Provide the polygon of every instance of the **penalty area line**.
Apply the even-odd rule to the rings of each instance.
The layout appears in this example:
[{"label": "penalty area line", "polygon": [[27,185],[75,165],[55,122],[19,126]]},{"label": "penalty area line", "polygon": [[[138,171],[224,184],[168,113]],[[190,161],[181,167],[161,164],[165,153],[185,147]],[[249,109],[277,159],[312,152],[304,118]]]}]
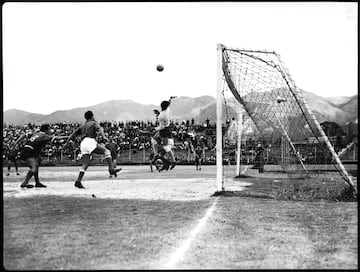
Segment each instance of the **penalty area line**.
[{"label": "penalty area line", "polygon": [[166,269],[173,269],[175,268],[177,263],[182,259],[185,253],[189,248],[192,243],[195,239],[197,235],[202,229],[205,225],[206,222],[211,215],[215,208],[216,204],[218,200],[217,196],[214,201],[210,207],[208,209],[204,217],[200,219],[197,225],[190,233],[188,237],[181,245],[171,256],[170,260],[169,261],[164,267]]}]

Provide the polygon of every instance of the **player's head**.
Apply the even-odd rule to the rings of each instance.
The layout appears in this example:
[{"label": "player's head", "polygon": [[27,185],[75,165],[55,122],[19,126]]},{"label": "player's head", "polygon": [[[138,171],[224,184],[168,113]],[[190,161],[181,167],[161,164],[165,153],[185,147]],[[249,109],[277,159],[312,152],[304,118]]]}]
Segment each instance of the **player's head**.
[{"label": "player's head", "polygon": [[169,101],[162,101],[160,105],[162,110],[165,110],[169,107],[170,103]]},{"label": "player's head", "polygon": [[89,120],[93,118],[94,116],[93,112],[92,111],[88,111],[86,112],[85,112],[84,116],[86,120]]},{"label": "player's head", "polygon": [[40,131],[42,132],[46,132],[50,130],[50,125],[48,124],[43,124],[42,126],[41,124]]}]

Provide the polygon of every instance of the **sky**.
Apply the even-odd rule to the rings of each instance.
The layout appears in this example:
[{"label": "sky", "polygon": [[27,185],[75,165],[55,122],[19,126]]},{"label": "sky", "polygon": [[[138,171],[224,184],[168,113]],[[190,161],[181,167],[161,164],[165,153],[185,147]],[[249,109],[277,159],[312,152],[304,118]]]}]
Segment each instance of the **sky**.
[{"label": "sky", "polygon": [[[91,106],[111,100],[129,99],[142,104],[158,104],[172,96],[182,96],[197,97],[205,95],[216,97],[217,75],[217,44],[235,48],[274,51],[279,54],[294,81],[299,88],[323,97],[352,96],[358,93],[358,28],[358,2],[168,2],[119,2],[97,3],[90,2],[26,3],[7,2],[2,6],[3,56],[3,110],[18,109],[34,113],[49,114],[55,111]],[[165,68],[163,72],[156,71],[157,64],[162,64]]]}]

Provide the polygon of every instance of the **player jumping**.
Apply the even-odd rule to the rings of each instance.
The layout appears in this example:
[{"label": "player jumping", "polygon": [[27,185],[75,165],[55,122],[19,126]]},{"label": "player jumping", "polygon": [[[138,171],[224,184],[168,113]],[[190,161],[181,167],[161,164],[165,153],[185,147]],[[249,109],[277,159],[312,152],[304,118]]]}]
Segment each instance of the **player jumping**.
[{"label": "player jumping", "polygon": [[80,148],[83,160],[82,168],[80,169],[78,177],[74,185],[78,188],[86,188],[82,185],[81,181],[89,165],[90,160],[90,156],[94,153],[99,154],[105,154],[105,159],[108,164],[109,174],[114,175],[121,170],[114,167],[112,159],[110,150],[103,145],[97,143],[96,138],[98,132],[103,138],[103,139],[107,140],[105,136],[103,128],[99,124],[94,118],[94,115],[92,111],[87,111],[84,115],[86,122],[74,131],[69,137],[65,144],[66,147],[68,143],[74,136],[81,135],[82,139],[80,146]]},{"label": "player jumping", "polygon": [[170,111],[169,107],[173,98],[177,97],[173,96],[167,101],[162,101],[160,105],[161,107],[161,111],[158,117],[159,125],[159,126],[155,128],[157,129],[164,145],[163,148],[165,152],[170,154],[171,158],[171,163],[170,170],[174,168],[176,164],[176,160],[172,149],[174,145],[174,140],[172,136],[172,133],[170,125]]}]

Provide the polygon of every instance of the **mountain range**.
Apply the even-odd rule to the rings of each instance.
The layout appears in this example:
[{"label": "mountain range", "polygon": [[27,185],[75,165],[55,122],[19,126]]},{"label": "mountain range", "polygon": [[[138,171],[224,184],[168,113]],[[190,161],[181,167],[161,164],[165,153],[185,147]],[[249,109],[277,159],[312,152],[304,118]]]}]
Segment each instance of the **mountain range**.
[{"label": "mountain range", "polygon": [[[153,109],[161,110],[158,105],[148,104],[150,105],[144,105],[131,100],[111,100],[95,105],[67,110],[59,110],[49,114],[40,114],[27,112],[17,109],[13,109],[3,112],[3,124],[9,124],[20,125],[30,123],[38,124],[43,123],[70,122],[84,122],[84,112],[92,109],[97,121],[104,121],[154,120]],[[337,97],[325,98],[306,91],[302,91],[305,99],[320,123],[327,121],[331,121],[343,125],[349,122],[357,122],[358,114],[358,96],[356,95],[349,97],[341,96]],[[193,119],[197,122],[205,122],[206,118],[212,122],[216,122],[216,99],[211,96],[203,96],[194,98],[182,96],[172,100],[171,110],[172,118],[179,121]]]}]

